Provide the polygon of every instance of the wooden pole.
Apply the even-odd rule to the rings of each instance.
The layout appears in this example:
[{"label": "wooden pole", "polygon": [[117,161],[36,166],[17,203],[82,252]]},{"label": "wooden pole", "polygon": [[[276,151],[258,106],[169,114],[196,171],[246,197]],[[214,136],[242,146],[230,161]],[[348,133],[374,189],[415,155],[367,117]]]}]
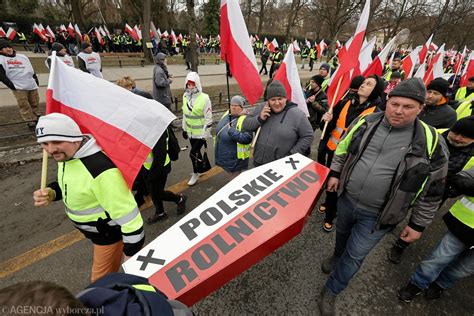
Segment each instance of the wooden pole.
[{"label": "wooden pole", "polygon": [[[338,81],[337,85],[336,90],[329,108],[328,112],[332,114],[333,108],[335,104],[336,98],[339,91],[343,76],[341,76]],[[328,122],[326,121],[320,138],[321,140],[323,139],[327,128]]]},{"label": "wooden pole", "polygon": [[261,127],[260,126],[257,130],[256,134],[251,144],[250,158],[251,157],[253,157],[254,149],[257,139],[258,139]]},{"label": "wooden pole", "polygon": [[47,188],[46,187],[47,177],[48,157],[48,153],[43,149],[42,165],[41,176],[41,184],[40,188],[43,189]]}]

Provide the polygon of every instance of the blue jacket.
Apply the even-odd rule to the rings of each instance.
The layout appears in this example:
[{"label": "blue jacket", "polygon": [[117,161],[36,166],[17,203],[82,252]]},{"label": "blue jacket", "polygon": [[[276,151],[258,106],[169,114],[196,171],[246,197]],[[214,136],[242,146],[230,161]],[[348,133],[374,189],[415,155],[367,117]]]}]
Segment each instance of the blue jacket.
[{"label": "blue jacket", "polygon": [[237,131],[235,127],[236,126],[238,117],[232,117],[232,127],[229,128],[229,116],[227,115],[221,119],[217,125],[216,130],[215,153],[215,163],[226,171],[229,172],[233,172],[247,169],[249,159],[237,159],[237,143],[246,144],[251,144],[253,137],[253,133]]}]

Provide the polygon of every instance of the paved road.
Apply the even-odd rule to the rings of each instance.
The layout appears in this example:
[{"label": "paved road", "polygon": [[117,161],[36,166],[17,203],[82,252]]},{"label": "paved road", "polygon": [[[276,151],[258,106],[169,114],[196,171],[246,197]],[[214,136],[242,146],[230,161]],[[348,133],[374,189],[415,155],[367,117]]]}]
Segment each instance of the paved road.
[{"label": "paved road", "polygon": [[[27,280],[48,280],[64,285],[75,293],[82,289],[89,283],[92,245],[86,240],[80,240],[65,215],[60,202],[48,208],[36,209],[32,206],[31,194],[39,185],[41,163],[36,161],[0,169],[0,191],[2,195],[0,202],[0,241],[0,287]],[[334,243],[335,233],[324,233],[321,228],[322,216],[314,210],[301,234],[266,258],[191,308],[199,315],[256,314],[284,315],[288,314],[307,315],[317,315],[317,300],[326,278],[319,268],[323,258],[331,253]],[[401,303],[396,297],[396,290],[405,283],[417,264],[428,252],[445,231],[445,227],[440,218],[448,208],[444,206],[434,223],[424,234],[423,238],[407,250],[404,262],[396,266],[386,260],[386,251],[403,226],[398,227],[381,242],[365,261],[361,269],[345,292],[338,298],[337,309],[340,315],[472,315],[474,311],[474,284],[472,277],[462,281],[439,300],[428,303],[420,296],[411,304]],[[189,211],[194,208],[229,181],[225,173],[216,171],[206,180],[193,187],[188,187],[181,182],[187,180],[191,171],[190,163],[186,152],[174,165],[167,184],[177,190],[183,190],[189,197]],[[146,226],[147,241],[151,241],[179,219],[172,210],[172,205],[168,204],[169,218],[161,223]],[[55,163],[50,160],[49,179],[54,180],[56,170]],[[153,211],[150,207],[142,213],[144,217],[151,215]],[[318,136],[313,143],[313,154],[317,150]],[[16,267],[21,267],[17,272],[10,272]],[[182,145],[186,144],[185,140],[179,139]]]}]

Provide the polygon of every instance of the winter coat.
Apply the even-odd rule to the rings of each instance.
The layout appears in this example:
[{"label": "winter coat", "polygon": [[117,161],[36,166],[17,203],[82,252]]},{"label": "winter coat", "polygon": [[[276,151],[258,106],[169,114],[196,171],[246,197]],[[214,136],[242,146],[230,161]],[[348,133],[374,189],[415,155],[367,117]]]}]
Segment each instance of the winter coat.
[{"label": "winter coat", "polygon": [[253,137],[253,133],[238,131],[236,127],[238,117],[233,116],[231,119],[231,123],[232,127],[229,128],[229,116],[225,115],[219,122],[216,127],[215,156],[215,163],[226,171],[228,172],[232,172],[244,170],[248,168],[249,159],[237,159],[237,143],[244,144],[251,144]]},{"label": "winter coat", "polygon": [[[384,205],[380,209],[375,229],[382,227],[388,227],[396,225],[406,217],[409,207],[412,211],[409,226],[415,230],[421,231],[431,223],[441,202],[448,168],[448,161],[449,153],[443,137],[439,137],[431,159],[428,158],[427,149],[428,145],[422,123],[416,118],[413,136],[409,149],[400,163],[395,174]],[[339,194],[343,193],[354,168],[384,117],[384,113],[374,113],[364,117],[364,122],[359,126],[361,120],[354,120],[336,149],[332,162],[330,176],[339,178]],[[437,132],[430,128],[432,135]]]},{"label": "winter coat", "polygon": [[153,89],[152,93],[154,99],[164,105],[168,108],[170,108],[172,101],[171,89],[170,88],[171,80],[166,74],[164,70],[161,66],[157,64],[154,68],[153,81]]},{"label": "winter coat", "polygon": [[249,132],[255,132],[261,127],[257,141],[254,150],[254,165],[258,166],[284,157],[296,153],[304,154],[311,145],[313,138],[313,130],[305,114],[299,109],[295,103],[287,102],[285,108],[279,113],[273,113],[264,121],[260,119],[260,113],[265,104],[258,105],[251,115],[247,116],[243,123],[242,130]]}]

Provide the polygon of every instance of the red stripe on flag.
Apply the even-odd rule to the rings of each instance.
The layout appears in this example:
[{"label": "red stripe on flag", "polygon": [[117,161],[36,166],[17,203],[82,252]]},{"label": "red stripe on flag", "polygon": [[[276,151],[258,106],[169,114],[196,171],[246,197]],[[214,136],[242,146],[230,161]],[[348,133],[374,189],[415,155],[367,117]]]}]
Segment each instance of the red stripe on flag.
[{"label": "red stripe on flag", "polygon": [[[158,287],[171,299],[176,299],[190,306],[202,299],[228,282],[300,233],[306,221],[319,198],[322,191],[322,187],[329,171],[326,167],[313,162],[276,188],[264,196],[254,204],[238,214],[228,223],[211,234],[194,246],[189,249],[150,277],[149,282]],[[271,202],[267,199],[304,172],[313,172],[319,176],[318,182],[308,184],[308,188],[302,192],[295,199],[283,194],[278,195],[289,203],[283,207],[275,202]],[[249,236],[242,236],[242,240],[237,241],[232,240],[225,228],[237,225],[237,221],[253,230]],[[201,250],[213,248],[218,257],[217,261],[206,269],[201,269],[194,263],[193,258],[201,256],[207,260],[212,260]],[[188,284],[177,292],[166,273],[173,268],[181,272],[182,280]],[[268,207],[260,206],[261,212],[268,214],[268,218],[264,220],[253,214],[261,202],[267,202]],[[216,237],[223,243],[230,245],[227,252],[218,248],[215,242]],[[191,269],[200,273],[192,280],[187,279],[186,274]],[[250,214],[261,222],[258,228],[247,219],[251,216],[246,215]]]},{"label": "red stripe on flag", "polygon": [[382,76],[383,71],[383,67],[381,63],[380,58],[377,56],[367,69],[366,69],[362,75],[365,77],[367,77],[374,74],[378,76]]},{"label": "red stripe on flag", "polygon": [[253,64],[235,41],[230,28],[226,4],[221,9],[220,29],[221,39],[221,58],[229,63],[230,70],[250,104],[255,104],[263,93],[263,88],[258,71]]},{"label": "red stripe on flag", "polygon": [[[70,117],[77,123],[84,134],[92,134],[99,144],[116,166],[122,173],[127,184],[131,188],[136,177],[143,163],[152,149],[148,147],[129,134],[120,129],[109,124],[87,113],[70,107],[53,98],[53,90],[47,89],[47,106],[46,113],[51,113],[55,112],[64,114]],[[87,126],[81,123],[82,122],[87,122]]]},{"label": "red stripe on flag", "polygon": [[285,88],[287,95],[287,99],[291,101],[292,97],[292,91],[290,82],[288,80],[287,70],[287,66],[283,61],[274,77],[274,80],[277,80],[281,82]]}]

